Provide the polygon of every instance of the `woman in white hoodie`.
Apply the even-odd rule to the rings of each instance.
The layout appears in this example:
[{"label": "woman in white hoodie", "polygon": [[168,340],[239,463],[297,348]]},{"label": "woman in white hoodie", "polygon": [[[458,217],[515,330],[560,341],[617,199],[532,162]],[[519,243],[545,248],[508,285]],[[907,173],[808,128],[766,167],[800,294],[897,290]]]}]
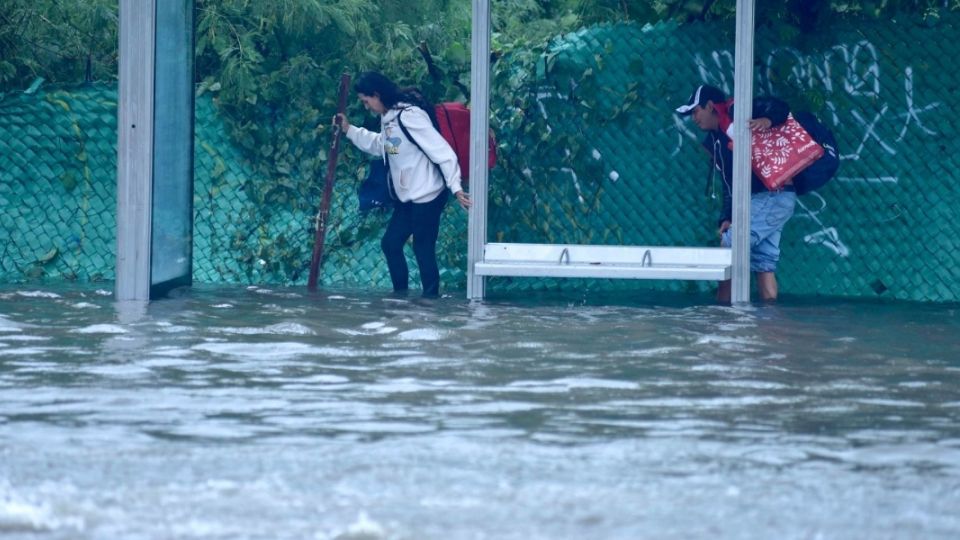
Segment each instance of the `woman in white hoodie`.
[{"label": "woman in white hoodie", "polygon": [[345,115],[338,115],[342,130],[353,144],[366,153],[382,157],[389,167],[391,191],[396,197],[393,213],[381,242],[395,292],[407,292],[409,269],[402,249],[412,234],[414,252],[420,273],[424,297],[439,296],[439,273],[436,250],[440,219],[448,197],[447,187],[465,210],[471,204],[469,196],[462,188],[460,168],[454,151],[436,129],[431,107],[416,92],[402,90],[391,80],[378,72],[366,72],[361,75],[353,87],[367,111],[380,115],[381,132],[374,132],[350,124]]}]

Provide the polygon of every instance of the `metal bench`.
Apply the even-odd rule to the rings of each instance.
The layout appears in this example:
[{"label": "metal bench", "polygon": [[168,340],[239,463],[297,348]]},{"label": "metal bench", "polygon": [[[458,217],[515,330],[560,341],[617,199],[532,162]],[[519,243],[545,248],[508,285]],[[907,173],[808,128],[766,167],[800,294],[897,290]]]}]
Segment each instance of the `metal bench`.
[{"label": "metal bench", "polygon": [[639,246],[615,246],[505,243],[489,243],[485,245],[483,261],[476,262],[474,269],[476,275],[487,276],[646,279],[714,280],[726,280],[731,278],[732,258],[730,248],[698,248]]}]

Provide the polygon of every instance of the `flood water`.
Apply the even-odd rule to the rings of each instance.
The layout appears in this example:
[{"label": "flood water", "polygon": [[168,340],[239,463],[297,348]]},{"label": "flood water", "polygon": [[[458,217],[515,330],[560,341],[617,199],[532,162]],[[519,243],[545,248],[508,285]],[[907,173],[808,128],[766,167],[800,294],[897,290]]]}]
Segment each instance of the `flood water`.
[{"label": "flood water", "polygon": [[108,289],[19,284],[0,288],[0,537],[18,539],[177,539],[498,540],[747,538],[752,539],[959,538],[960,527],[960,308],[947,306],[786,299],[776,306],[721,307],[703,297],[623,295],[608,298],[508,297],[472,304],[457,297],[430,302],[365,291],[200,287],[143,308],[116,305]]}]

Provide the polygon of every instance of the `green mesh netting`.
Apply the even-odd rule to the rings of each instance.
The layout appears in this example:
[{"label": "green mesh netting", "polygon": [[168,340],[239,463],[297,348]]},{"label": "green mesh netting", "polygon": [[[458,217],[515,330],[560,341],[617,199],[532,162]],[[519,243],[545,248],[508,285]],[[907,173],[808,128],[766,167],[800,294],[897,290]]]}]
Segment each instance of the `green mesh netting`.
[{"label": "green mesh netting", "polygon": [[[786,39],[757,30],[756,94],[776,94],[796,107],[812,110],[835,131],[843,161],[837,178],[814,194],[803,196],[784,234],[779,275],[782,292],[947,302],[960,300],[960,220],[956,206],[959,130],[949,115],[960,81],[956,40],[960,17],[953,15],[930,27],[910,21],[835,23],[810,36]],[[716,246],[715,222],[720,202],[706,195],[707,157],[697,143],[702,134],[672,111],[702,81],[733,91],[733,24],[639,26],[619,24],[594,27],[557,39],[521,88],[493,88],[493,123],[500,145],[500,162],[491,174],[489,228],[491,241]],[[0,281],[43,276],[71,279],[112,279],[115,247],[116,93],[112,87],[88,86],[5,96],[0,102],[0,202],[4,251],[0,258]],[[204,282],[303,284],[312,246],[314,201],[259,200],[252,187],[283,183],[254,175],[208,95],[197,101],[194,280]],[[356,187],[363,170],[360,154],[348,148],[341,164],[320,281],[325,285],[390,287],[379,247],[386,214],[357,214]],[[464,287],[467,215],[452,204],[444,217],[439,248],[443,283],[447,290]],[[498,278],[490,280],[491,291],[556,287],[706,289],[710,284],[677,281],[553,280]],[[303,200],[304,194],[293,189],[289,197]],[[418,279],[411,254],[412,283]]]}]

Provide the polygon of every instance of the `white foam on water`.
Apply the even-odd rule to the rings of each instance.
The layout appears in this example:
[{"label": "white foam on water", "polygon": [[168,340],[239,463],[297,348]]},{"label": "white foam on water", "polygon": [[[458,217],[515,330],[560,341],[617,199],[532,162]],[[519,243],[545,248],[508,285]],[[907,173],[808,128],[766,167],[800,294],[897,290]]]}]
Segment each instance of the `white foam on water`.
[{"label": "white foam on water", "polygon": [[770,390],[788,389],[790,386],[784,384],[764,381],[748,380],[725,380],[723,381],[713,381],[709,383],[712,386],[735,388]]},{"label": "white foam on water", "polygon": [[254,291],[258,294],[268,295],[283,298],[300,298],[303,296],[299,293],[287,292],[277,292],[273,290],[269,289],[257,289]]},{"label": "white foam on water", "polygon": [[555,359],[572,360],[593,360],[599,358],[599,355],[594,353],[580,353],[568,351],[551,351],[551,357]]},{"label": "white foam on water", "polygon": [[359,336],[363,335],[368,336],[383,335],[392,333],[397,331],[397,328],[388,326],[380,326],[382,327],[370,328],[363,328],[362,330],[344,329],[336,329],[335,331],[342,334],[350,336]]},{"label": "white foam on water", "polygon": [[832,405],[812,406],[806,409],[808,412],[813,413],[835,415],[847,414],[855,412],[859,410],[859,408],[851,405]]},{"label": "white foam on water", "polygon": [[151,370],[140,365],[122,364],[113,364],[111,365],[102,365],[84,368],[82,372],[101,376],[125,378],[144,376],[153,374]]},{"label": "white foam on water", "polygon": [[196,331],[196,329],[188,326],[178,325],[171,325],[160,328],[160,331],[166,333],[172,334],[187,333],[191,332]]},{"label": "white foam on water", "polygon": [[402,340],[409,341],[440,341],[446,338],[450,334],[446,331],[427,328],[420,329],[414,329],[405,331],[398,334],[397,337]]},{"label": "white foam on water", "polygon": [[107,324],[95,324],[85,327],[71,330],[70,333],[87,334],[124,334],[128,331],[119,325]]},{"label": "white foam on water", "polygon": [[545,407],[537,404],[522,402],[496,401],[494,402],[466,403],[462,404],[439,406],[438,410],[445,413],[472,414],[501,414],[522,412],[526,412],[545,409]]},{"label": "white foam on water", "polygon": [[925,388],[933,386],[941,386],[941,382],[911,381],[907,382],[903,382],[898,384],[898,386],[909,388]]},{"label": "white foam on water", "polygon": [[462,437],[468,437],[472,438],[497,441],[505,439],[514,438],[526,437],[530,435],[526,430],[496,427],[491,427],[487,428],[481,427],[480,428],[470,429],[459,434]]},{"label": "white foam on water", "polygon": [[453,383],[446,381],[424,381],[408,378],[401,378],[387,381],[380,381],[368,384],[363,386],[364,391],[385,394],[412,393],[418,392],[433,391],[438,388],[451,387]]},{"label": "white foam on water", "polygon": [[320,540],[387,540],[388,534],[384,527],[378,523],[370,519],[365,512],[361,511],[358,516],[357,521],[349,525],[343,531],[334,531],[324,534],[319,532],[316,539]]},{"label": "white foam on water", "polygon": [[344,348],[330,347],[317,347],[297,342],[257,343],[213,342],[208,342],[192,346],[191,350],[199,350],[235,358],[263,360],[273,360],[292,359],[304,356],[319,356],[329,358],[348,358],[378,356],[392,356],[398,354],[398,351],[375,352]]},{"label": "white foam on water", "polygon": [[545,343],[541,342],[515,342],[517,343],[504,344],[513,348],[522,349],[542,350],[550,348]]},{"label": "white foam on water", "polygon": [[551,381],[515,381],[506,385],[504,389],[490,388],[483,388],[479,387],[473,388],[474,391],[481,392],[504,392],[508,391],[512,393],[519,391],[538,394],[559,393],[567,393],[570,389],[564,385],[556,384]]},{"label": "white foam on water", "polygon": [[[493,390],[500,392],[508,391],[513,392],[520,391],[532,393],[566,393],[572,390],[591,389],[624,390],[634,390],[640,387],[638,383],[606,379],[588,378],[564,378],[542,381],[515,381],[508,384],[503,388]],[[488,391],[491,389],[474,388],[475,391],[482,392]]]},{"label": "white foam on water", "polygon": [[556,384],[562,385],[570,389],[616,389],[631,390],[640,388],[639,383],[606,379],[588,378],[560,378],[553,381]]},{"label": "white foam on water", "polygon": [[386,323],[379,321],[374,321],[376,322],[371,322],[361,325],[361,328],[368,330],[374,330],[382,328],[386,326]]},{"label": "white foam on water", "polygon": [[713,335],[712,334],[699,337],[695,343],[697,345],[718,345],[724,348],[735,348],[739,346],[755,346],[760,344],[757,340],[746,338],[729,336]]},{"label": "white foam on water", "polygon": [[832,391],[836,390],[844,392],[853,391],[860,391],[882,393],[886,390],[881,386],[865,384],[857,381],[843,380],[837,380],[821,386],[817,390],[823,389]]},{"label": "white foam on water", "polygon": [[271,325],[264,327],[227,327],[215,329],[215,331],[228,334],[247,335],[313,335],[316,333],[309,328],[299,323],[286,322]]},{"label": "white foam on water", "polygon": [[721,323],[716,325],[716,329],[722,331],[736,331],[756,327],[756,324],[748,323],[744,323]]},{"label": "white foam on water", "polygon": [[30,500],[15,494],[8,485],[0,482],[0,535],[22,533],[46,533],[63,529],[71,529],[79,531],[85,530],[85,523],[82,518],[59,515],[53,505],[47,502],[41,502]]},{"label": "white foam on water", "polygon": [[886,407],[899,407],[925,408],[926,404],[922,402],[903,400],[890,399],[872,398],[863,398],[861,399],[854,399],[853,402],[866,405],[870,405]]},{"label": "white foam on water", "polygon": [[254,426],[239,424],[231,424],[224,422],[215,423],[213,422],[206,422],[189,425],[180,425],[167,429],[163,430],[166,434],[183,437],[211,439],[223,439],[227,440],[248,438],[262,433],[269,432],[269,429],[261,426]]},{"label": "white foam on water", "polygon": [[110,291],[102,289],[95,290],[95,294],[102,296],[111,296],[113,295],[112,291]]},{"label": "white foam on water", "polygon": [[[942,467],[946,469],[955,468],[960,461],[960,450],[954,451],[949,447],[936,446],[909,441],[905,442],[892,441],[885,444],[872,444],[854,447],[850,449],[834,450],[823,448],[808,449],[808,453],[813,456],[825,458],[850,464],[868,467],[883,467],[887,468],[920,465]],[[874,442],[871,438],[867,440]]]},{"label": "white foam on water", "polygon": [[326,297],[329,300],[347,300],[347,297],[339,295],[331,295]]},{"label": "white foam on water", "polygon": [[0,532],[19,532],[48,530],[47,523],[51,521],[49,509],[42,506],[35,506],[23,502],[10,500],[5,497],[0,500]]},{"label": "white foam on water", "polygon": [[428,422],[423,423],[403,422],[399,421],[395,422],[389,421],[382,422],[372,421],[359,422],[341,421],[331,424],[318,424],[328,429],[358,433],[378,433],[407,434],[428,433],[436,431],[438,429],[436,425]]},{"label": "white foam on water", "polygon": [[657,407],[705,409],[733,409],[747,406],[770,405],[786,405],[800,403],[804,399],[793,397],[753,396],[742,396],[740,397],[696,398],[657,398],[633,400],[634,405],[644,407],[648,406]]},{"label": "white foam on water", "polygon": [[671,355],[669,354],[684,352],[685,348],[674,346],[664,346],[660,347],[657,347],[646,349],[633,350],[617,355],[619,357],[653,357]]},{"label": "white foam on water", "polygon": [[77,348],[61,347],[24,347],[18,348],[0,349],[0,356],[17,356],[21,355],[26,356],[42,354],[50,352],[68,352],[72,354],[85,354],[82,350]]},{"label": "white foam on water", "polygon": [[55,293],[43,291],[17,291],[17,294],[24,297],[35,298],[49,298],[53,299],[57,298],[61,298],[61,296]]},{"label": "white foam on water", "polygon": [[[156,358],[150,358],[138,362],[138,365],[151,369],[166,368],[189,367],[194,367],[204,365],[204,363],[199,361],[182,359],[176,358],[177,354],[171,354],[172,357],[168,358],[164,357]],[[188,351],[184,350],[182,356],[186,356],[191,353]]]},{"label": "white foam on water", "polygon": [[14,335],[9,335],[0,337],[0,341],[1,340],[8,342],[17,342],[40,341],[48,341],[52,338],[45,336],[40,336],[28,335],[16,334]]},{"label": "white foam on water", "polygon": [[360,326],[361,330],[343,329],[338,329],[335,331],[348,335],[381,335],[395,332],[399,329],[387,325],[387,323],[380,321],[371,322],[365,323]]},{"label": "white foam on water", "polygon": [[331,384],[336,384],[349,383],[350,379],[346,377],[335,375],[314,375],[316,376],[305,377],[296,379],[300,383],[308,383]]},{"label": "white foam on water", "polygon": [[21,325],[15,322],[0,316],[0,332],[21,332],[22,330]]},{"label": "white foam on water", "polygon": [[173,538],[230,538],[243,532],[219,522],[207,521],[196,518],[192,518],[183,522],[175,522],[170,525],[170,530]]},{"label": "white foam on water", "polygon": [[86,302],[81,302],[73,304],[72,303],[72,307],[79,309],[100,309],[101,306],[94,304]]},{"label": "white foam on water", "polygon": [[211,307],[219,309],[229,309],[234,308],[234,305],[227,303],[223,303],[221,304],[215,304],[211,306]]},{"label": "white foam on water", "polygon": [[462,365],[462,360],[458,358],[441,358],[429,356],[411,355],[400,359],[384,363],[383,366],[388,367],[401,367],[424,366]]},{"label": "white foam on water", "polygon": [[728,372],[735,371],[735,367],[729,365],[721,364],[704,364],[690,367],[689,370],[696,372],[709,372],[724,373]]}]

